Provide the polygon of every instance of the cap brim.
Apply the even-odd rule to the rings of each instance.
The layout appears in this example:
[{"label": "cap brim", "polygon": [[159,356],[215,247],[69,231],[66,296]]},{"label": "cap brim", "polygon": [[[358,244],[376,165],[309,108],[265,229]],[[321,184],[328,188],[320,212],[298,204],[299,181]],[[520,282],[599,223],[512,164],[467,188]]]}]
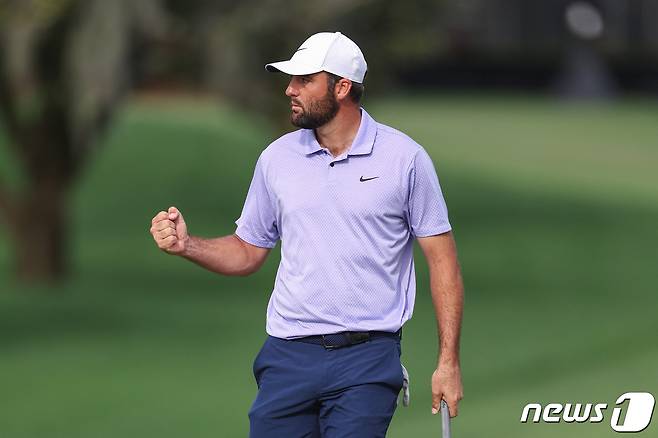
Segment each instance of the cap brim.
[{"label": "cap brim", "polygon": [[270,72],[282,72],[291,75],[304,75],[317,73],[323,70],[321,68],[304,65],[287,60],[288,61],[283,61],[271,63],[265,65],[266,70]]}]

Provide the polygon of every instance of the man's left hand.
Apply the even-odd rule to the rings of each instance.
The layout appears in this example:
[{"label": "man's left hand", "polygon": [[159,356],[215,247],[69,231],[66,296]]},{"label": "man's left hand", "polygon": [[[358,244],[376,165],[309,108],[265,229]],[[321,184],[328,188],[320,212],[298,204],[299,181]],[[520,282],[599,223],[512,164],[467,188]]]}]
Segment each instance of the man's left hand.
[{"label": "man's left hand", "polygon": [[444,399],[448,405],[450,416],[454,417],[458,415],[458,403],[463,397],[463,390],[461,378],[461,373],[459,365],[452,365],[439,363],[439,365],[432,375],[432,413],[435,414],[439,412],[440,408],[441,399]]}]

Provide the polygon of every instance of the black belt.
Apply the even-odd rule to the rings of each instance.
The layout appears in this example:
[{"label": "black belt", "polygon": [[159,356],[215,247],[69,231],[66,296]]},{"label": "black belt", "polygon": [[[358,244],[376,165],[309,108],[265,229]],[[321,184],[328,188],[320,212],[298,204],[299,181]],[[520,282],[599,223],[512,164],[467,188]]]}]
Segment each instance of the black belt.
[{"label": "black belt", "polygon": [[362,343],[376,338],[387,337],[401,339],[402,328],[396,332],[371,331],[361,332],[356,332],[350,331],[324,335],[315,335],[298,338],[290,339],[292,341],[321,345],[326,349],[334,349]]}]

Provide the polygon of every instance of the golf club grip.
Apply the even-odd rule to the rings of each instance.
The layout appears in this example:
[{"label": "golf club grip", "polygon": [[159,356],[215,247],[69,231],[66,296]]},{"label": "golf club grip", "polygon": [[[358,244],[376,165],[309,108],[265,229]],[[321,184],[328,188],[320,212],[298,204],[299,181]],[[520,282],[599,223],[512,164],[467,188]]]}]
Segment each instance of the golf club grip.
[{"label": "golf club grip", "polygon": [[442,438],[451,438],[450,419],[449,409],[447,404],[445,400],[441,400],[442,427]]}]

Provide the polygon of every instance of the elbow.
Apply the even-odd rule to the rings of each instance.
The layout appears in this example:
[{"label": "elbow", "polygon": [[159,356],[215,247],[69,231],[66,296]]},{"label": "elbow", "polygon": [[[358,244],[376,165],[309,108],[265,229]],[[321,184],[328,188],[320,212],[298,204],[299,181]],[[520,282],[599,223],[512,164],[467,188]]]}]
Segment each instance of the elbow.
[{"label": "elbow", "polygon": [[229,274],[233,276],[244,277],[249,276],[259,270],[263,263],[263,261],[253,257],[248,257],[244,264],[236,269]]},{"label": "elbow", "polygon": [[244,277],[250,276],[252,274],[258,271],[259,267],[258,266],[254,267],[250,267],[252,266],[233,272],[233,276]]},{"label": "elbow", "polygon": [[248,276],[258,271],[263,264],[268,253],[269,249],[257,247],[245,242],[236,235],[233,235],[242,248],[242,257],[241,266],[232,273],[232,275],[243,277]]},{"label": "elbow", "polygon": [[237,277],[246,277],[252,274],[258,270],[256,269],[239,268],[241,269],[222,270],[214,269],[210,269],[214,272],[222,276]]}]

